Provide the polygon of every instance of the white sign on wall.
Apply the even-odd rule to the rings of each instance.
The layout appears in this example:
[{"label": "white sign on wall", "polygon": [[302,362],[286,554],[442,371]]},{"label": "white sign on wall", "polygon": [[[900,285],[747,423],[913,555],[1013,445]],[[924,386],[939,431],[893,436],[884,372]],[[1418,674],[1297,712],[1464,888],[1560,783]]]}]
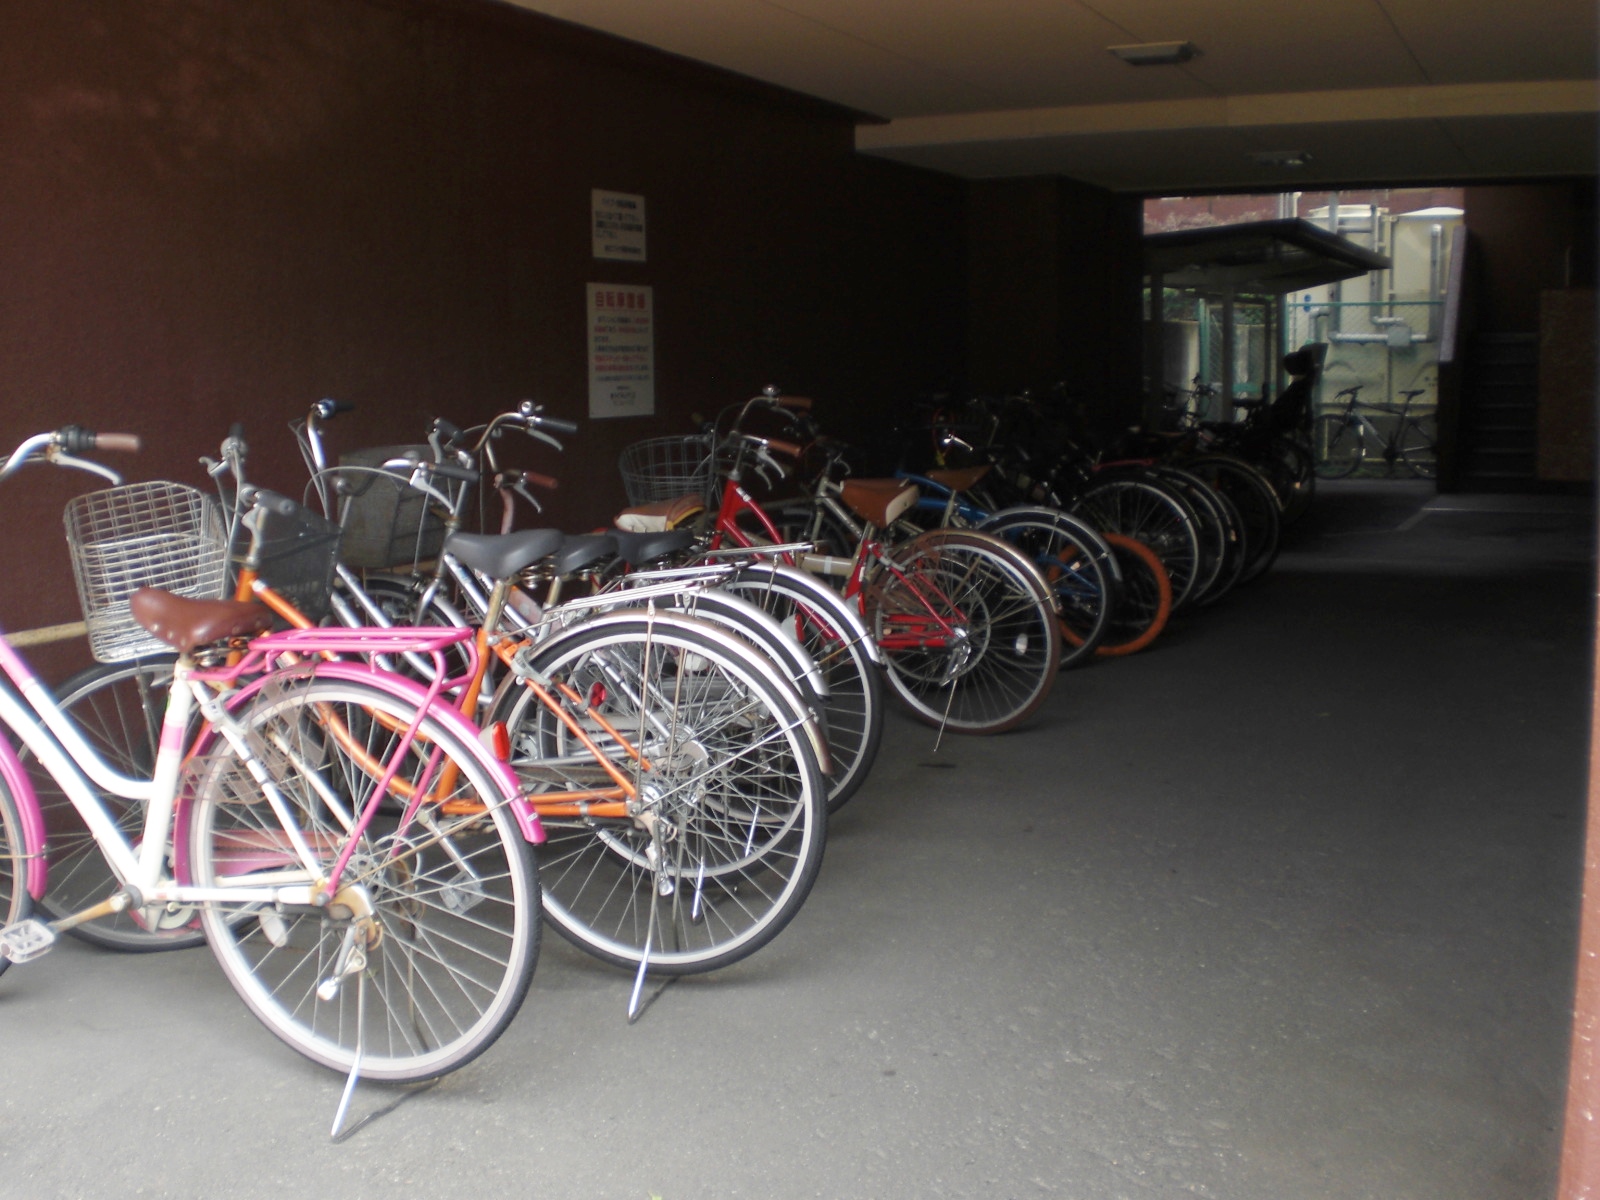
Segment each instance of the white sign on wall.
[{"label": "white sign on wall", "polygon": [[653,349],[653,289],[648,286],[591,283],[586,285],[589,362],[589,417],[596,418],[651,415],[654,410]]},{"label": "white sign on wall", "polygon": [[593,255],[597,259],[642,262],[646,260],[645,200],[643,196],[596,189],[591,190]]}]

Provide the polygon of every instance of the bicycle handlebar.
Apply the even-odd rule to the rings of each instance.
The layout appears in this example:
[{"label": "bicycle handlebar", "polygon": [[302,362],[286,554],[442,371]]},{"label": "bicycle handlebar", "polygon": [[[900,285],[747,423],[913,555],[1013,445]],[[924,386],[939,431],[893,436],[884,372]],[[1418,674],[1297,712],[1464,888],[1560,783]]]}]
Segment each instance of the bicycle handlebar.
[{"label": "bicycle handlebar", "polygon": [[123,433],[100,434],[78,425],[68,425],[52,433],[35,435],[24,440],[13,452],[0,462],[0,479],[6,478],[28,462],[43,459],[56,465],[70,467],[98,475],[115,485],[121,485],[122,479],[119,473],[108,467],[76,456],[93,450],[136,453],[143,447],[139,435]]}]

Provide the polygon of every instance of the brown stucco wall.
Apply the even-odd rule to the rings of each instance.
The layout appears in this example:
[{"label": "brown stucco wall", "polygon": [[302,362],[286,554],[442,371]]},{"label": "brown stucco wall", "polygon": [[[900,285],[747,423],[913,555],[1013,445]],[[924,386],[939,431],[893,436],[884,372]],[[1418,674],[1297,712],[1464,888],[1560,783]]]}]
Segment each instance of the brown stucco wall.
[{"label": "brown stucco wall", "polygon": [[[585,425],[563,457],[530,455],[526,465],[561,474],[566,485],[549,509],[550,522],[581,528],[603,520],[622,497],[614,459],[629,440],[690,430],[690,420],[772,383],[816,395],[824,422],[850,436],[877,425],[915,393],[960,381],[963,365],[964,187],[955,180],[855,158],[850,114],[484,0],[139,0],[8,0],[0,23],[0,442],[70,421],[143,433],[150,445],[129,474],[200,482],[195,457],[214,449],[231,420],[245,420],[259,480],[289,490],[303,481],[285,423],[325,394],[358,406],[335,430],[338,446],[417,440],[433,414],[467,424],[529,395]],[[656,417],[587,422],[584,284],[645,282],[656,289]],[[81,483],[41,471],[4,497],[13,543],[33,569],[0,577],[0,615],[12,630],[75,616],[59,527],[60,505]],[[594,186],[646,196],[650,258],[643,264],[598,263],[590,257],[588,207]]]}]

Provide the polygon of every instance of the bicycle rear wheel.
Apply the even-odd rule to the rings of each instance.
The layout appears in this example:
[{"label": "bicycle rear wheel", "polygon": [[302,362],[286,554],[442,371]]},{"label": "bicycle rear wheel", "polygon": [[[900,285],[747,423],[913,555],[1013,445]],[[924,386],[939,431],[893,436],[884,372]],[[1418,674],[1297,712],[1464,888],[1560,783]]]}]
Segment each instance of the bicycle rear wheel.
[{"label": "bicycle rear wheel", "polygon": [[1400,432],[1398,449],[1402,460],[1413,475],[1423,478],[1436,478],[1438,473],[1437,453],[1435,439],[1420,422],[1413,418],[1407,418]]},{"label": "bicycle rear wheel", "polygon": [[884,722],[883,677],[869,647],[867,631],[843,609],[843,600],[820,581],[794,569],[766,564],[751,564],[720,586],[775,615],[811,655],[823,673],[828,693],[820,708],[833,772],[826,779],[828,812],[834,813],[856,793],[867,777],[881,741]]},{"label": "bicycle rear wheel", "polygon": [[[527,660],[528,677],[558,681],[580,700],[558,704],[635,791],[630,815],[601,815],[596,803],[544,804],[541,817],[548,839],[538,851],[546,917],[565,938],[604,961],[632,968],[648,955],[650,971],[675,976],[714,970],[745,958],[774,938],[799,911],[820,869],[825,842],[826,792],[800,707],[750,651],[702,623],[674,615],[616,613],[579,625],[537,647]],[[530,686],[513,677],[496,699],[490,721],[503,721],[511,737],[514,768],[539,809],[541,793],[574,793],[599,800],[616,786],[601,760]]]},{"label": "bicycle rear wheel", "polygon": [[[275,1035],[315,1062],[347,1073],[358,1055],[362,1077],[395,1082],[423,1081],[456,1069],[486,1050],[518,1011],[536,964],[540,934],[537,869],[521,830],[508,808],[509,781],[460,720],[429,713],[395,775],[403,789],[433,789],[408,822],[400,804],[384,801],[356,842],[334,902],[320,907],[212,902],[201,912],[205,933],[227,978],[249,1008]],[[324,877],[351,839],[351,814],[360,810],[417,708],[410,692],[349,678],[309,675],[271,677],[234,714]],[[264,875],[291,873],[298,864],[285,829],[235,744],[210,733],[188,768],[188,874],[199,887],[256,887]],[[455,779],[448,794],[438,793],[442,777]]]},{"label": "bicycle rear wheel", "polygon": [[1313,431],[1313,447],[1318,478],[1335,479],[1348,477],[1360,466],[1365,454],[1363,432],[1357,422],[1337,413],[1325,413],[1317,418]]},{"label": "bicycle rear wheel", "polygon": [[1061,637],[1053,609],[1030,565],[1020,560],[1016,549],[986,533],[943,529],[930,531],[896,547],[866,591],[868,620],[885,660],[890,688],[920,721],[957,732],[991,735],[1015,727],[1040,708],[1059,669]]}]

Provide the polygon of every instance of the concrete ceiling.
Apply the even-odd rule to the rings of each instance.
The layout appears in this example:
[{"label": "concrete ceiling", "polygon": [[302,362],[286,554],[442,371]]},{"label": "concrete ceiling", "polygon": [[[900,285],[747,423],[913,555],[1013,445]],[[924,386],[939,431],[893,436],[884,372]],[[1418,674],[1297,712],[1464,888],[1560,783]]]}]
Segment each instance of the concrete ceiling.
[{"label": "concrete ceiling", "polygon": [[[1291,190],[1331,184],[1442,183],[1594,174],[1600,140],[1596,3],[1585,0],[1186,0],[511,0],[520,6],[880,117],[858,127],[861,151],[972,178],[1059,174],[1120,191],[1168,194],[1227,189]],[[1183,65],[1132,67],[1109,54],[1110,45],[1186,40],[1202,52]],[[1283,151],[1310,155],[1301,167],[1261,165],[1251,155]]]}]

